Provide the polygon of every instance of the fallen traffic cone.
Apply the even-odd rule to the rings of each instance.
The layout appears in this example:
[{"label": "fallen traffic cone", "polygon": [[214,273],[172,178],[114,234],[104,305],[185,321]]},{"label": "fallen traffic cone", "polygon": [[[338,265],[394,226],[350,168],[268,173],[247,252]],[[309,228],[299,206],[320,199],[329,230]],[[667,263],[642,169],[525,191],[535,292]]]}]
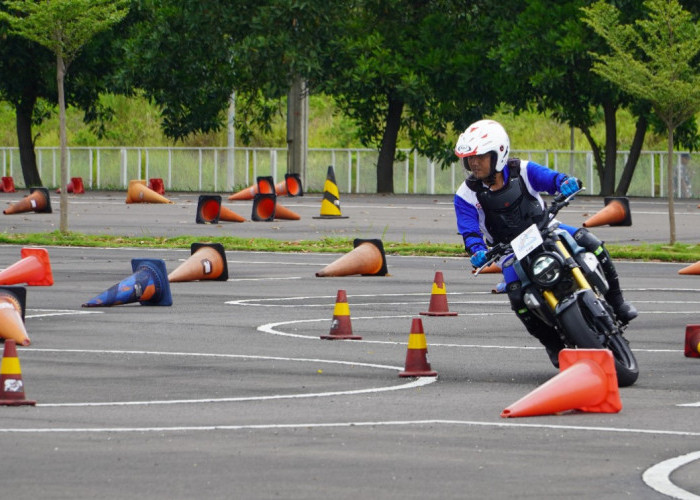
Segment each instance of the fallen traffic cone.
[{"label": "fallen traffic cone", "polygon": [[255,194],[257,194],[257,185],[252,185],[229,196],[228,200],[232,201],[239,200],[250,200],[254,198]]},{"label": "fallen traffic cone", "polygon": [[[84,186],[83,182],[82,177],[72,177],[70,182],[66,185],[66,192],[76,194],[84,194]],[[58,188],[55,193],[60,193],[62,188]]]},{"label": "fallen traffic cone", "polygon": [[245,218],[224,206],[221,206],[219,214],[219,221],[240,222],[245,222]]},{"label": "fallen traffic cone", "polygon": [[157,259],[131,259],[133,274],[86,303],[82,304],[83,307],[106,307],[139,301],[141,305],[172,306],[172,297],[164,261]]},{"label": "fallen traffic cone", "polygon": [[52,211],[48,189],[41,187],[32,187],[30,190],[30,194],[21,200],[3,211],[4,214],[13,214],[31,211],[38,213],[52,213]]},{"label": "fallen traffic cone", "polygon": [[168,275],[169,282],[179,282],[203,280],[209,280],[228,281],[228,276],[227,261],[223,245],[216,243],[211,244],[207,243],[193,243],[191,246],[191,256],[183,263]]},{"label": "fallen traffic cone", "polygon": [[16,344],[14,340],[7,340],[5,343],[3,357],[0,363],[0,405],[6,406],[35,405],[37,401],[27,400],[25,396],[24,387],[19,359],[16,350]]},{"label": "fallen traffic cone", "polygon": [[27,334],[24,322],[24,316],[26,301],[26,288],[19,286],[0,286],[0,337],[14,341],[19,344],[25,346],[30,345],[30,340]]},{"label": "fallen traffic cone", "polygon": [[685,275],[696,275],[700,274],[700,261],[690,265],[683,268],[678,271],[678,274]]},{"label": "fallen traffic cone", "polygon": [[9,176],[4,176],[1,178],[0,187],[0,192],[13,193],[15,192],[15,189],[13,177]]},{"label": "fallen traffic cone", "polygon": [[329,334],[320,336],[321,339],[333,340],[337,339],[352,340],[357,340],[362,339],[362,337],[353,335],[351,323],[349,307],[347,301],[346,290],[338,290],[332,321]]},{"label": "fallen traffic cone", "polygon": [[354,249],[316,273],[316,277],[345,276],[358,274],[384,276],[388,273],[384,249],[381,240],[373,239],[368,240],[356,239],[353,241]]},{"label": "fallen traffic cone", "polygon": [[329,165],[327,173],[327,177],[324,186],[324,191],[319,217],[312,217],[315,219],[328,219],[349,218],[341,215],[339,193],[335,178],[333,167]]},{"label": "fallen traffic cone", "polygon": [[274,185],[275,193],[278,196],[286,195],[287,193],[287,187],[285,182],[283,181],[282,181]]},{"label": "fallen traffic cone", "polygon": [[155,192],[161,195],[165,195],[164,183],[162,178],[150,178],[147,186]]},{"label": "fallen traffic cone", "polygon": [[420,312],[421,315],[436,316],[456,316],[457,312],[450,312],[448,307],[446,293],[446,289],[443,278],[442,272],[437,271],[433,282],[429,308],[428,312]]},{"label": "fallen traffic cone", "polygon": [[286,195],[292,197],[299,196],[303,196],[303,191],[301,179],[300,174],[296,173],[286,173],[285,175]]},{"label": "fallen traffic cone", "polygon": [[583,223],[583,227],[594,227],[603,225],[618,226],[632,226],[630,207],[627,197],[604,197],[605,207]]},{"label": "fallen traffic cone", "polygon": [[505,418],[555,414],[572,410],[601,413],[617,413],[622,409],[612,353],[605,349],[563,349],[559,354],[560,373],[530,393],[503,410],[500,416]]},{"label": "fallen traffic cone", "polygon": [[686,357],[692,357],[696,358],[700,357],[700,325],[686,325],[685,346],[684,353]]},{"label": "fallen traffic cone", "polygon": [[196,214],[196,224],[214,224],[218,223],[220,214],[221,204],[221,195],[200,195],[198,199],[198,204]]},{"label": "fallen traffic cone", "polygon": [[399,377],[410,377],[437,376],[437,372],[432,370],[430,365],[427,360],[427,345],[423,329],[422,320],[419,318],[413,318],[409,338],[404,371],[399,373]]},{"label": "fallen traffic cone", "polygon": [[145,185],[143,180],[130,180],[129,182],[126,200],[126,204],[137,203],[152,203],[173,204],[174,202],[157,193]]},{"label": "fallen traffic cone", "polygon": [[275,204],[275,209],[273,218],[276,219],[299,220],[301,219],[300,215],[287,208],[283,206],[278,203]]},{"label": "fallen traffic cone", "polygon": [[271,221],[274,219],[276,208],[276,194],[272,193],[265,193],[263,194],[259,193],[254,196],[251,219],[254,221]]},{"label": "fallen traffic cone", "polygon": [[53,285],[53,279],[49,256],[47,249],[39,248],[27,247],[21,249],[21,260],[0,271],[0,285],[10,285],[14,284],[25,283],[29,286],[49,286]]}]

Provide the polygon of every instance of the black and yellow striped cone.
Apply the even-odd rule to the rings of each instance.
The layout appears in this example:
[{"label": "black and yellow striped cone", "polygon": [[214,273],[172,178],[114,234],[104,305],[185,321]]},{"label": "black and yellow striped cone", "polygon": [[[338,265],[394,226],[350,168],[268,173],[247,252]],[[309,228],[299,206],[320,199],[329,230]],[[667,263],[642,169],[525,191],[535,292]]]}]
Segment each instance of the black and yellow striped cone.
[{"label": "black and yellow striped cone", "polygon": [[320,212],[320,216],[312,218],[316,219],[328,219],[349,218],[345,216],[342,216],[340,208],[339,192],[336,184],[333,166],[328,166],[327,177],[324,186],[324,192]]}]

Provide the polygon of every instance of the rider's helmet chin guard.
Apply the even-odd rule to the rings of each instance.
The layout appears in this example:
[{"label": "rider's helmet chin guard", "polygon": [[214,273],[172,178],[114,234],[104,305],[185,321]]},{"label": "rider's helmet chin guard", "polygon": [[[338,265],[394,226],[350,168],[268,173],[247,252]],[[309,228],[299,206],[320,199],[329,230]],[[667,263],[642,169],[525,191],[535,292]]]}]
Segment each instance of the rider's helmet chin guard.
[{"label": "rider's helmet chin guard", "polygon": [[493,120],[480,120],[468,126],[458,139],[455,148],[455,154],[460,158],[460,162],[467,172],[471,172],[468,163],[468,157],[489,153],[492,153],[490,178],[503,170],[507,164],[510,146],[509,138],[505,130],[501,124]]}]

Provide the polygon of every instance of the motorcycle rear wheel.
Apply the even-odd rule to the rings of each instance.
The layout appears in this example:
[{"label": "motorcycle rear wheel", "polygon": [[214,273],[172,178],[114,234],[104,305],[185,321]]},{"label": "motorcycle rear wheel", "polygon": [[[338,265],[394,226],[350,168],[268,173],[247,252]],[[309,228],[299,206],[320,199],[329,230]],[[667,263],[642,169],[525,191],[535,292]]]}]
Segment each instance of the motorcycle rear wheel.
[{"label": "motorcycle rear wheel", "polygon": [[609,349],[613,354],[619,387],[625,387],[633,385],[639,377],[639,368],[635,357],[626,340],[619,333],[606,337],[606,346],[600,341],[598,332],[591,326],[592,322],[586,318],[586,311],[582,310],[580,303],[576,303],[567,308],[558,319],[565,331],[569,341],[579,348],[600,349]]}]

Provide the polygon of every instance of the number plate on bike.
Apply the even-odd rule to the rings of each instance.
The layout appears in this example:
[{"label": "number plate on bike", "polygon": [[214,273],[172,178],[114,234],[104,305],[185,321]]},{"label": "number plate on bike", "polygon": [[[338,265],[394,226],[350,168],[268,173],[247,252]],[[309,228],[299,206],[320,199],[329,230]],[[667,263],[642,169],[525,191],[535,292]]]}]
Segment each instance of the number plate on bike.
[{"label": "number plate on bike", "polygon": [[535,224],[533,224],[519,235],[511,241],[511,246],[518,260],[522,259],[543,243],[543,240],[539,230]]}]

